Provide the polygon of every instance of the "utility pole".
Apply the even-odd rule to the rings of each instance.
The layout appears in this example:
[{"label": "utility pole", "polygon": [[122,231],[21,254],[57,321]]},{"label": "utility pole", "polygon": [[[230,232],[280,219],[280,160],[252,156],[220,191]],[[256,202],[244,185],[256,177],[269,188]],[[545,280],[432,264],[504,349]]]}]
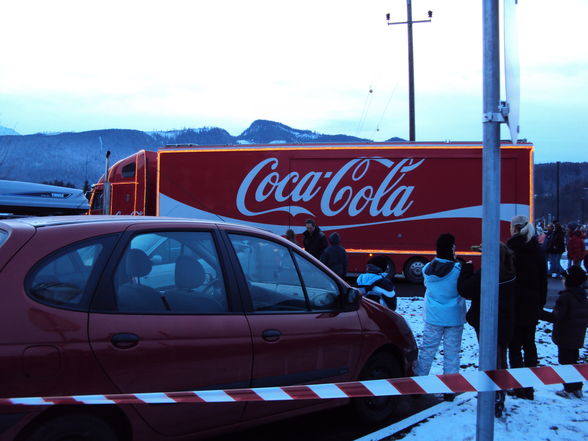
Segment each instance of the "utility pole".
[{"label": "utility pole", "polygon": [[413,23],[418,23],[431,22],[432,15],[432,11],[428,11],[429,20],[424,20],[412,21],[412,9],[411,0],[407,0],[407,22],[390,22],[390,13],[386,14],[387,24],[390,25],[407,24],[408,36],[408,52],[409,84],[409,141],[415,141],[415,106],[414,83],[414,66],[413,43],[413,36],[412,27]]},{"label": "utility pole", "polygon": [[108,179],[109,169],[109,161],[111,152],[108,150],[106,154],[105,170],[103,182],[103,191],[102,195],[103,199],[103,215],[111,215],[111,184]]},{"label": "utility pole", "polygon": [[[499,267],[500,217],[500,178],[501,174],[500,149],[500,124],[504,122],[509,109],[500,101],[499,16],[498,0],[483,0],[483,171],[482,267],[481,284],[480,333],[479,348],[480,346],[479,369],[485,371],[496,369],[497,349],[498,297]],[[476,441],[492,441],[494,437],[494,418],[495,392],[478,392]]]},{"label": "utility pole", "polygon": [[581,219],[580,223],[585,225],[588,221],[588,217],[587,213],[588,213],[587,209],[588,205],[588,186],[583,188],[582,207]]},{"label": "utility pole", "polygon": [[560,222],[561,224],[560,211],[560,163],[558,160],[556,163],[556,220]]}]

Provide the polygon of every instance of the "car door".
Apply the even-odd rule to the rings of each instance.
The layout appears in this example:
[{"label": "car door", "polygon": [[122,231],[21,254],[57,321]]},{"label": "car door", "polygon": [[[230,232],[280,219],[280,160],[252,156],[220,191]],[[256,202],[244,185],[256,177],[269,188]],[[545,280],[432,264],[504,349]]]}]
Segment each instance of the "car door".
[{"label": "car door", "polygon": [[[101,366],[121,393],[160,392],[245,387],[249,385],[252,366],[252,351],[249,324],[239,308],[235,287],[227,267],[221,260],[226,252],[219,248],[216,229],[189,230],[153,229],[144,232],[138,227],[131,227],[125,244],[121,247],[106,273],[93,302],[89,322],[89,335],[92,348]],[[220,426],[227,426],[240,420],[244,407],[242,403],[142,404],[134,406],[139,415],[156,431],[167,436],[189,434]],[[163,250],[167,250],[166,256],[156,255]]]},{"label": "car door", "polygon": [[[283,386],[297,384],[324,383],[351,380],[360,351],[362,330],[356,311],[342,311],[340,299],[340,288],[335,278],[306,256],[283,244],[254,235],[231,233],[229,238],[240,264],[251,303],[248,307],[247,317],[252,333],[254,362],[252,380],[253,387]],[[244,418],[256,418],[294,410],[304,406],[325,404],[320,400],[310,402],[306,401],[263,403],[249,403]]]}]

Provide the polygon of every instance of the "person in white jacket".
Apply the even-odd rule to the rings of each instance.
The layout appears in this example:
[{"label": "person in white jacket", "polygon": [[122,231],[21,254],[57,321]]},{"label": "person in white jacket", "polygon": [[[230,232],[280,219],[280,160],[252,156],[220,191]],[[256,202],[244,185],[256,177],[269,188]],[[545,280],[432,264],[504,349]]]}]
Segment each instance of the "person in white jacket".
[{"label": "person in white jacket", "polygon": [[[459,356],[465,319],[466,307],[465,300],[460,295],[457,288],[458,279],[461,269],[461,264],[455,260],[455,239],[453,235],[446,233],[438,238],[436,246],[437,257],[427,264],[423,269],[424,282],[426,289],[424,314],[425,326],[416,369],[417,375],[428,375],[433,361],[442,340],[443,342],[443,374],[449,374],[459,372],[460,362]],[[454,399],[454,394],[445,394],[444,399],[449,400]]]}]

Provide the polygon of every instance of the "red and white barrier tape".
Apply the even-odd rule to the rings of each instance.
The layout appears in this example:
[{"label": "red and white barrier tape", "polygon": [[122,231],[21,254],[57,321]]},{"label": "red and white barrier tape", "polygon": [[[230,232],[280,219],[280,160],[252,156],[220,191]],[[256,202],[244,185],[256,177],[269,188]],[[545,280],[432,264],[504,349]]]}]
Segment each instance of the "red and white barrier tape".
[{"label": "red and white barrier tape", "polygon": [[0,405],[42,405],[65,404],[140,404],[226,402],[259,401],[276,401],[310,399],[327,399],[438,393],[483,392],[525,387],[538,387],[555,384],[588,381],[588,364],[582,364],[485,371],[474,371],[452,374],[324,384],[241,389],[125,394],[8,398],[0,398]]}]

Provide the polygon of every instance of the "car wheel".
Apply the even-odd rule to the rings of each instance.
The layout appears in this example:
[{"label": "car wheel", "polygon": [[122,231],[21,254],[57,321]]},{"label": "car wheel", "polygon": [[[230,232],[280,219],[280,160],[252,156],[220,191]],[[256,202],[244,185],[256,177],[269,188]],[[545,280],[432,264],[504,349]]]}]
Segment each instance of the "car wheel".
[{"label": "car wheel", "polygon": [[424,266],[429,262],[425,259],[420,257],[414,257],[407,261],[404,267],[404,273],[406,280],[412,283],[417,284],[423,284],[423,273],[422,273]]},{"label": "car wheel", "polygon": [[[384,422],[394,411],[401,397],[397,396],[383,396],[379,397],[353,398],[352,402],[353,408],[359,419],[366,424],[378,424]],[[362,380],[372,380],[390,378],[397,378],[402,376],[402,369],[396,357],[388,353],[381,352],[374,355],[368,360],[361,373],[359,379]]]},{"label": "car wheel", "polygon": [[110,425],[102,419],[93,415],[80,413],[75,413],[56,417],[44,422],[38,427],[33,430],[25,439],[27,441],[119,441],[118,437]]}]

